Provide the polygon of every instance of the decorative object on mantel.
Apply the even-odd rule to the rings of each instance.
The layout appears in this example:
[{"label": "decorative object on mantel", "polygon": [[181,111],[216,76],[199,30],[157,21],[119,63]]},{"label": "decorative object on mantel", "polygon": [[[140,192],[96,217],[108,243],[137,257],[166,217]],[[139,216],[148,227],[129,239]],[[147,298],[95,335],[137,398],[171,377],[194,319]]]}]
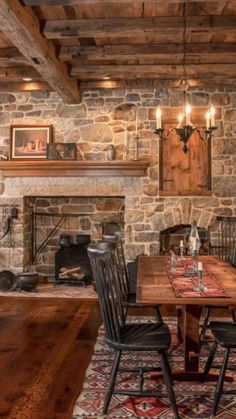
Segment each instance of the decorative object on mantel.
[{"label": "decorative object on mantel", "polygon": [[76,143],[63,143],[59,142],[61,143],[55,143],[47,144],[47,159],[54,160],[75,160],[76,158]]},{"label": "decorative object on mantel", "polygon": [[10,159],[17,159],[21,160],[32,159],[47,159],[47,144],[52,141],[52,125],[12,125],[10,128],[11,132],[10,149]]},{"label": "decorative object on mantel", "polygon": [[8,160],[8,156],[3,153],[0,152],[0,160],[4,160],[2,161],[6,160],[4,161]]},{"label": "decorative object on mantel", "polygon": [[107,158],[110,162],[111,161],[115,160],[115,149],[114,145],[109,145],[106,150],[107,154]]},{"label": "decorative object on mantel", "polygon": [[135,105],[135,132],[131,134],[127,133],[127,124],[125,124],[125,140],[126,160],[127,158],[127,157],[134,161],[136,161],[140,160],[138,156],[138,141],[140,137],[138,133],[138,108],[139,104],[133,104],[134,107]]},{"label": "decorative object on mantel", "polygon": [[186,2],[183,5],[183,20],[184,24],[183,29],[183,74],[184,76],[179,85],[179,89],[183,91],[184,98],[183,103],[183,113],[178,114],[178,124],[176,127],[168,129],[167,132],[162,126],[162,113],[160,108],[158,107],[156,111],[156,128],[154,132],[158,135],[161,140],[164,141],[169,138],[169,134],[174,130],[180,138],[180,139],[184,144],[183,150],[185,154],[188,152],[189,148],[187,144],[191,137],[194,132],[197,132],[202,140],[211,140],[213,133],[217,128],[215,125],[215,109],[212,105],[206,114],[206,128],[198,127],[194,127],[191,121],[191,106],[187,99],[187,92],[190,84],[187,78],[186,67],[186,53],[187,37],[186,32],[187,28],[186,19]]}]

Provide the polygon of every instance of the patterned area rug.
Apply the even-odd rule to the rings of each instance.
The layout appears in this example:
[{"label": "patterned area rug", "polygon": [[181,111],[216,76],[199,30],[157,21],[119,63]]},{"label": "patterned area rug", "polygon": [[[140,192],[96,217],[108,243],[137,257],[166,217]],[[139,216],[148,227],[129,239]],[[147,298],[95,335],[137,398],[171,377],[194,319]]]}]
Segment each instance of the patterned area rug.
[{"label": "patterned area rug", "polygon": [[[82,392],[81,393],[76,403],[73,414],[73,419],[98,419],[103,418],[102,411],[104,395],[110,373],[113,357],[112,351],[104,345],[103,337],[105,332],[101,326],[98,336],[91,362],[87,370]],[[119,395],[114,395],[111,401],[108,414],[105,418],[110,419],[120,418],[125,419],[133,419],[137,418],[148,419],[148,418],[169,419],[174,417],[167,398],[155,399],[157,398],[131,398],[127,396]],[[175,387],[176,398],[179,411],[181,418],[189,419],[198,418],[205,419],[210,418],[210,414],[216,382],[207,382],[203,384],[186,382],[176,382]],[[159,366],[157,354],[153,352],[143,352],[142,354],[130,355],[126,352],[122,357],[121,365],[128,367],[141,365],[150,366]],[[236,418],[236,396],[227,394],[221,397],[216,417],[223,419],[231,419]],[[123,372],[118,375],[116,383],[116,388],[133,390],[137,388],[138,379],[137,375]],[[183,356],[181,347],[173,343],[170,354],[170,359],[172,370],[180,369],[183,364]],[[145,381],[145,388],[154,391],[164,394],[165,390],[162,380],[152,380],[148,374]],[[233,379],[224,386],[224,390],[229,390],[236,389],[236,373],[229,372]],[[204,367],[211,343],[207,343],[202,349],[201,366]],[[173,320],[167,319],[168,324],[170,325],[173,337],[173,342],[176,340],[176,326]],[[222,356],[222,352],[219,350],[215,359],[215,364],[221,365]],[[232,353],[230,359],[230,364],[235,365],[236,357],[236,353]],[[218,374],[219,370],[215,368],[213,371]]]},{"label": "patterned area rug", "polygon": [[18,291],[8,292],[0,291],[0,297],[18,297],[20,298],[24,297],[38,298],[36,297],[45,298],[71,298],[91,300],[97,300],[97,295],[92,285],[86,286],[88,287],[82,286],[71,286],[63,284],[57,285],[55,288],[53,284],[39,284],[37,287],[37,291],[28,292],[24,291],[20,292]]}]

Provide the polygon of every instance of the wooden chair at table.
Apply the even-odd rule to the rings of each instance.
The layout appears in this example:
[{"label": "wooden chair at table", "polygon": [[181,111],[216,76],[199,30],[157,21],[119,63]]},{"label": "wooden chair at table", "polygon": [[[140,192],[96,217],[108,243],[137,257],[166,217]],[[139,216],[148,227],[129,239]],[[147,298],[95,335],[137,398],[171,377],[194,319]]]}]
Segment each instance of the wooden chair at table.
[{"label": "wooden chair at table", "polygon": [[[114,254],[116,251],[116,243],[110,243],[102,242],[95,244],[88,245],[88,253],[90,260],[95,281],[105,332],[105,341],[108,346],[113,349],[115,354],[112,368],[104,401],[103,414],[107,414],[112,394],[123,394],[132,397],[161,397],[161,395],[153,392],[143,390],[144,376],[144,372],[162,370],[167,393],[164,397],[168,397],[174,414],[174,418],[179,419],[175,396],[173,389],[173,381],[167,355],[167,351],[170,347],[171,341],[171,335],[168,326],[164,323],[139,323],[125,324],[125,317],[124,308],[122,304],[122,297],[117,286],[119,272],[118,274],[117,266],[114,262]],[[123,351],[135,352],[146,351],[156,351],[160,358],[161,364],[161,368],[156,368],[138,367],[131,369],[119,368],[120,361]],[[139,376],[139,389],[133,391],[125,390],[114,390],[118,370],[123,371],[137,372]]]},{"label": "wooden chair at table", "polygon": [[[228,361],[231,349],[236,349],[236,323],[219,321],[212,321],[209,326],[215,340],[206,363],[204,373],[204,380],[206,380],[209,372],[212,366],[214,358],[218,345],[220,345],[224,350],[224,355],[217,384],[216,386],[214,398],[211,413],[211,417],[215,416],[222,392],[223,388],[225,375],[227,368]],[[235,371],[235,367],[229,368]]]},{"label": "wooden chair at table", "polygon": [[136,302],[136,293],[130,291],[129,278],[128,272],[125,260],[124,250],[122,238],[122,232],[117,232],[112,235],[103,235],[103,240],[107,242],[115,243],[116,247],[117,262],[118,266],[120,282],[120,286],[122,295],[122,304],[126,309],[126,315],[129,308],[153,308],[155,311],[155,315],[158,322],[163,322],[162,316],[160,310],[160,305],[147,305],[141,304]]},{"label": "wooden chair at table", "polygon": [[[201,330],[200,337],[200,341],[202,342],[204,341],[206,332],[209,327],[209,321],[212,310],[213,309],[222,310],[222,306],[215,306],[205,305],[204,308],[206,312]],[[224,249],[220,246],[211,246],[210,249],[210,254],[213,255],[222,257]],[[236,267],[236,246],[235,246],[234,250],[230,252],[231,256],[231,258],[229,261],[232,265]],[[233,321],[236,322],[236,311],[235,307],[230,307],[230,309]]]}]

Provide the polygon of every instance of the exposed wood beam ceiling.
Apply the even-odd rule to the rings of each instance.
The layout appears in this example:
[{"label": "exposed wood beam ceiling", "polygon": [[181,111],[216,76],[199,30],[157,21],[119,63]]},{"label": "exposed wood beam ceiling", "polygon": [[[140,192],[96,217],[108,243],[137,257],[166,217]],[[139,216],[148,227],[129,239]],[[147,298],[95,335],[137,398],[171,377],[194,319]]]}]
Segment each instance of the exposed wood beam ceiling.
[{"label": "exposed wood beam ceiling", "polygon": [[[76,102],[80,101],[80,93],[77,87],[77,81],[70,78],[67,72],[67,67],[64,63],[60,62],[56,56],[54,45],[46,41],[40,32],[40,26],[38,21],[33,14],[22,6],[18,0],[0,0],[0,28],[32,66],[52,88],[53,90],[57,91],[66,102]],[[32,78],[37,78],[38,77],[32,74]]]},{"label": "exposed wood beam ceiling", "polygon": [[[192,86],[207,87],[236,87],[236,0],[205,0],[185,1],[186,18],[183,17],[184,0],[63,0],[0,0],[0,91],[15,90],[39,90],[50,89],[58,92],[65,101],[75,103],[80,100],[79,83],[81,90],[88,89],[122,87],[176,87],[184,76],[183,61],[185,55],[186,74]],[[182,39],[186,20],[186,43],[184,48]],[[24,83],[23,78],[33,78],[32,82]]]}]

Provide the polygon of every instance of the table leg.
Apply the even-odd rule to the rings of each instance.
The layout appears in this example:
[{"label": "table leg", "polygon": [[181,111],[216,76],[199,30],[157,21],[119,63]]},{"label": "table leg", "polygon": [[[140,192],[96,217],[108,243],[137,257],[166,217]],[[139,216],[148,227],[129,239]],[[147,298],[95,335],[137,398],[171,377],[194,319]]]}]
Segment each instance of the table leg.
[{"label": "table leg", "polygon": [[184,368],[185,372],[199,372],[199,355],[200,351],[199,328],[199,323],[201,311],[201,306],[193,305],[186,305],[183,309],[183,329],[184,337],[183,335],[184,355]]},{"label": "table leg", "polygon": [[183,335],[184,337],[183,330],[183,308],[182,306],[178,306],[176,307],[177,313],[177,336],[178,342],[182,344],[183,342]]}]

